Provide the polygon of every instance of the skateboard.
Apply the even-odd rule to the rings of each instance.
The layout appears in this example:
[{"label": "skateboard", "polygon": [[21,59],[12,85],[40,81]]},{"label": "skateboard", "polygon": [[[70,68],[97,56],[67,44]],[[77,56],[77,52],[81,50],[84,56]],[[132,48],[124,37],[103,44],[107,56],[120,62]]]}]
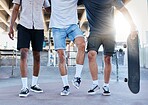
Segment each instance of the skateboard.
[{"label": "skateboard", "polygon": [[128,76],[127,83],[128,81],[128,86],[132,93],[137,94],[139,92],[140,88],[140,68],[139,53],[139,41],[138,34],[135,39],[131,39],[130,36],[130,34],[127,39],[127,46],[128,62]]}]

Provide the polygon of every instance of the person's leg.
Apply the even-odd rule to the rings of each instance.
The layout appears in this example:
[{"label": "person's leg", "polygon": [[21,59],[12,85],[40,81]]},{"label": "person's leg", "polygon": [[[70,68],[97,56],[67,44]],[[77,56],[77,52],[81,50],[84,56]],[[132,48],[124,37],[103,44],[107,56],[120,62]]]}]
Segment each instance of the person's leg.
[{"label": "person's leg", "polygon": [[103,91],[104,89],[103,95],[107,96],[111,94],[110,92],[109,85],[110,78],[111,70],[111,57],[107,55],[105,55],[104,58],[105,67],[104,68],[104,78]]},{"label": "person's leg", "polygon": [[40,68],[40,51],[42,51],[43,47],[43,43],[44,37],[43,30],[36,30],[32,29],[30,33],[31,33],[31,43],[32,41],[31,45],[32,43],[33,55],[33,74],[32,78],[31,91],[39,93],[43,92],[43,90],[39,87],[38,83],[38,79]]},{"label": "person's leg", "polygon": [[113,55],[115,46],[115,40],[114,36],[108,35],[109,36],[104,36],[103,44],[104,48],[104,61],[105,65],[104,70],[104,78],[103,91],[104,89],[103,95],[110,95],[111,93],[110,94],[109,84],[111,72],[112,65],[111,64],[111,56]]},{"label": "person's leg", "polygon": [[97,52],[92,50],[91,49],[88,53],[89,67],[89,68],[93,82],[93,83],[90,90],[89,89],[88,94],[96,94],[100,88],[98,85],[98,66],[96,60],[97,56]]},{"label": "person's leg", "polygon": [[110,77],[111,71],[111,57],[106,55],[104,57],[105,68],[104,66],[104,82],[105,84],[109,84]]},{"label": "person's leg", "polygon": [[62,96],[69,95],[70,91],[69,93],[69,88],[68,77],[67,73],[66,60],[64,50],[60,49],[58,50],[57,51],[59,58],[59,68],[62,80],[64,86],[63,87],[63,91],[62,89],[61,94]]},{"label": "person's leg", "polygon": [[28,48],[21,48],[20,51],[21,55],[20,60],[20,69],[21,75],[22,87],[21,91],[19,95],[21,97],[27,97],[29,94],[28,84],[27,71],[27,60],[28,52]]},{"label": "person's leg", "polygon": [[82,31],[80,29],[78,26],[79,25],[74,24],[76,25],[71,25],[67,30],[68,36],[71,41],[75,41],[73,42],[75,43],[78,50],[77,49],[76,62],[76,72],[74,77],[72,81],[72,83],[76,89],[79,89],[81,81],[81,73],[83,68],[85,53],[85,42]]},{"label": "person's leg", "polygon": [[98,50],[101,44],[101,37],[98,36],[97,38],[96,35],[94,37],[91,33],[88,38],[87,48],[88,52],[89,67],[89,68],[93,82],[91,87],[89,91],[88,90],[88,94],[96,94],[100,88],[98,84],[98,67],[96,59],[97,57]]},{"label": "person's leg", "polygon": [[57,50],[57,51],[59,59],[59,68],[61,76],[63,81],[63,85],[66,86],[68,85],[69,87],[68,80],[67,73],[66,60],[64,50],[61,49]]},{"label": "person's leg", "polygon": [[33,65],[33,76],[38,77],[40,68],[40,52],[36,51],[33,51],[33,62],[34,60]]},{"label": "person's leg", "polygon": [[22,86],[23,84],[22,88],[25,89],[23,88],[28,88],[28,84],[27,80],[28,82],[27,75],[27,60],[28,52],[28,48],[21,48],[20,51],[21,55],[20,60],[20,68],[22,80]]},{"label": "person's leg", "polygon": [[92,78],[93,81],[98,80],[98,66],[96,61],[97,53],[98,52],[92,50],[88,52],[89,68]]},{"label": "person's leg", "polygon": [[20,60],[20,71],[21,75],[22,87],[21,92],[19,94],[20,97],[27,97],[29,94],[28,84],[27,71],[27,61],[28,53],[30,42],[30,35],[28,29],[27,29],[21,25],[18,25],[17,29],[18,29],[17,45],[17,49],[20,50],[21,55]]},{"label": "person's leg", "polygon": [[61,94],[62,96],[69,95],[70,91],[69,90],[70,86],[69,88],[68,77],[66,63],[65,53],[66,43],[66,39],[67,33],[66,35],[65,29],[53,28],[52,30],[53,34],[54,44],[55,50],[57,51],[59,59],[59,63],[58,65],[60,73],[64,87],[63,85],[63,91],[62,89]]},{"label": "person's leg", "polygon": [[76,62],[76,70],[75,75],[72,81],[72,83],[76,89],[79,89],[81,81],[81,75],[83,67],[85,54],[85,42],[83,37],[79,37],[75,38],[75,43],[78,49],[77,51]]},{"label": "person's leg", "polygon": [[38,79],[40,68],[40,52],[38,51],[33,51],[33,74],[32,78],[31,91],[39,93],[43,92],[43,91],[38,85]]},{"label": "person's leg", "polygon": [[78,37],[75,39],[75,43],[78,49],[77,55],[76,58],[76,72],[75,77],[81,77],[81,74],[84,62],[85,52],[85,41],[83,37]]}]

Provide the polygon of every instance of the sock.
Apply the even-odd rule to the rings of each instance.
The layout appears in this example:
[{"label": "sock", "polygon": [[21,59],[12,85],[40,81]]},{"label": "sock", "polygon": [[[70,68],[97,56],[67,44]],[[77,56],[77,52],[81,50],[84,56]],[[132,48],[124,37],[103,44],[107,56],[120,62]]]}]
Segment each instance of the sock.
[{"label": "sock", "polygon": [[32,86],[37,85],[38,79],[38,77],[34,76],[32,76]]},{"label": "sock", "polygon": [[68,75],[63,75],[65,76],[61,76],[62,80],[64,86],[69,86],[68,79]]},{"label": "sock", "polygon": [[98,85],[98,80],[93,80],[93,85]]},{"label": "sock", "polygon": [[27,77],[23,77],[22,79],[21,77],[22,82],[22,86],[23,84],[22,88],[28,88],[28,81]]},{"label": "sock", "polygon": [[105,86],[109,87],[109,83],[104,83],[103,87],[104,86]]},{"label": "sock", "polygon": [[81,73],[83,68],[83,65],[77,64],[76,65],[76,73],[74,77],[81,77]]}]

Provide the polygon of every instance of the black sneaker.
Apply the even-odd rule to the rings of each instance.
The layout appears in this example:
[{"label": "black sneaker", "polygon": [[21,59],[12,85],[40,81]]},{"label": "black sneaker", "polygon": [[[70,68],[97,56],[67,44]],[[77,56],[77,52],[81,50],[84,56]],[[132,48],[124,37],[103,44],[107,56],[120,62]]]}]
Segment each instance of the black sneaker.
[{"label": "black sneaker", "polygon": [[22,91],[19,93],[20,98],[21,97],[27,97],[29,94],[29,89],[28,88],[24,88],[20,90]]},{"label": "black sneaker", "polygon": [[61,96],[65,96],[69,95],[70,91],[70,90],[69,86],[67,86],[63,87],[63,90],[61,92]]},{"label": "black sneaker", "polygon": [[73,86],[77,89],[79,89],[81,81],[81,78],[79,77],[74,77],[72,81]]},{"label": "black sneaker", "polygon": [[88,92],[88,94],[93,95],[97,93],[99,91],[100,87],[97,85],[93,84],[91,88]]},{"label": "black sneaker", "polygon": [[111,94],[108,86],[103,86],[104,93],[103,91],[102,95],[106,96],[110,96]]},{"label": "black sneaker", "polygon": [[43,91],[38,85],[34,85],[33,87],[32,85],[30,90],[37,93],[42,93]]}]

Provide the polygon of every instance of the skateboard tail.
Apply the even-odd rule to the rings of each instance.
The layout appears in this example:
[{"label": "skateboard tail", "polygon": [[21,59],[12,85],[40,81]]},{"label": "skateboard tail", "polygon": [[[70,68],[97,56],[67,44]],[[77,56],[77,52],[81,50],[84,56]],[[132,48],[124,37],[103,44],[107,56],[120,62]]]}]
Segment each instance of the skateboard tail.
[{"label": "skateboard tail", "polygon": [[136,83],[133,82],[133,83],[128,82],[128,85],[131,92],[135,94],[139,93],[140,89],[140,84],[139,86],[140,82],[138,83]]}]

